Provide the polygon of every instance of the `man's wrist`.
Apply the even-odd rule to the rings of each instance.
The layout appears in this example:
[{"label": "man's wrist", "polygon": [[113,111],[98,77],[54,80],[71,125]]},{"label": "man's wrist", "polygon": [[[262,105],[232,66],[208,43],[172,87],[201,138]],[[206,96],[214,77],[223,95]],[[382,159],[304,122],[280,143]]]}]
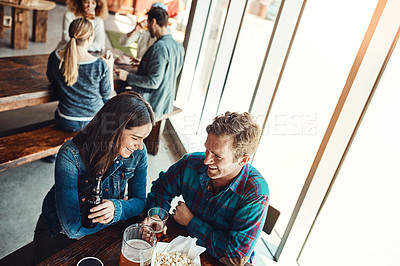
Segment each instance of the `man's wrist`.
[{"label": "man's wrist", "polygon": [[146,208],[139,214],[140,220],[141,221],[143,221],[147,216]]},{"label": "man's wrist", "polygon": [[191,222],[194,220],[195,216],[193,216],[189,221],[186,226],[186,227],[190,227],[190,224],[195,222]]}]

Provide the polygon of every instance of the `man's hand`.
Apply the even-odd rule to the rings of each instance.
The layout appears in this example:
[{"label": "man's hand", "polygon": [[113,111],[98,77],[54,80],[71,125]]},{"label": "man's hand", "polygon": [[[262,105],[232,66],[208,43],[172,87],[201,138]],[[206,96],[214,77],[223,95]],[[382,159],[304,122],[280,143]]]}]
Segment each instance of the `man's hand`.
[{"label": "man's hand", "polygon": [[133,67],[141,65],[140,64],[140,62],[141,60],[137,58],[133,57],[131,57],[131,64]]},{"label": "man's hand", "polygon": [[116,64],[124,65],[128,65],[137,66],[140,64],[140,59],[133,57],[132,57],[125,55],[120,55],[115,61]]},{"label": "man's hand", "polygon": [[188,225],[191,220],[194,216],[185,203],[181,201],[179,201],[178,204],[173,212],[172,217],[173,215],[174,220],[181,225],[186,226]]},{"label": "man's hand", "polygon": [[114,71],[117,75],[119,80],[126,81],[127,79],[127,77],[129,73],[128,71],[121,69],[115,69],[115,71]]},{"label": "man's hand", "polygon": [[95,223],[97,222],[103,224],[107,224],[113,220],[115,212],[115,207],[112,201],[108,200],[103,200],[103,202],[97,206],[90,209],[91,213],[88,217],[89,219],[93,219],[92,222]]},{"label": "man's hand", "polygon": [[[151,222],[149,217],[147,217],[149,216],[145,217],[143,221],[142,220],[141,224],[145,224],[146,225],[151,226]],[[165,225],[163,230],[163,234],[165,235],[167,231],[167,226]],[[159,219],[158,215],[156,219],[155,217],[156,220]]]}]

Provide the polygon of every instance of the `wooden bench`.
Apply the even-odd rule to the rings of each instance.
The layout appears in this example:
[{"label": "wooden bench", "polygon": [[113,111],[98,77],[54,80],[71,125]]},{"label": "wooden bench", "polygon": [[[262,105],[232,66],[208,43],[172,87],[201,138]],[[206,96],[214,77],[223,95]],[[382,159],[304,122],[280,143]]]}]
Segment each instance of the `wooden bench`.
[{"label": "wooden bench", "polygon": [[164,130],[165,126],[166,120],[170,117],[183,111],[179,108],[174,106],[172,112],[166,115],[161,116],[161,117],[156,119],[156,122],[152,129],[152,130],[149,135],[144,141],[145,144],[148,152],[149,153],[153,155],[157,155],[159,148],[161,136]]},{"label": "wooden bench", "polygon": [[73,137],[75,133],[66,132],[56,127],[55,122],[51,120],[24,127],[11,130],[1,133],[0,138],[0,171],[34,161],[57,153],[60,147],[69,139]]},{"label": "wooden bench", "polygon": [[[48,54],[41,55],[8,57],[0,58],[0,112],[14,110],[29,106],[33,106],[56,101],[57,99],[46,76],[46,70]],[[0,171],[49,156],[57,153],[62,144],[74,135],[56,128],[54,120],[50,120],[6,131],[0,133]]]},{"label": "wooden bench", "polygon": [[47,36],[48,15],[48,11],[52,9],[56,6],[55,2],[43,0],[36,0],[29,2],[22,0],[0,0],[0,38],[4,37],[4,27],[3,23],[4,11],[4,6],[8,6],[12,7],[12,25],[11,46],[15,49],[28,49],[29,35],[30,10],[33,10],[32,41],[37,42],[46,42]]},{"label": "wooden bench", "polygon": [[[7,131],[0,134],[0,172],[10,168],[34,161],[57,153],[60,147],[69,139],[73,137],[75,133],[66,132],[56,127],[55,122],[52,120],[36,124]],[[144,141],[149,154],[155,155],[158,153],[159,149],[161,135],[164,129],[166,120],[168,117],[183,111],[175,106],[173,112],[158,119],[149,136]]]}]

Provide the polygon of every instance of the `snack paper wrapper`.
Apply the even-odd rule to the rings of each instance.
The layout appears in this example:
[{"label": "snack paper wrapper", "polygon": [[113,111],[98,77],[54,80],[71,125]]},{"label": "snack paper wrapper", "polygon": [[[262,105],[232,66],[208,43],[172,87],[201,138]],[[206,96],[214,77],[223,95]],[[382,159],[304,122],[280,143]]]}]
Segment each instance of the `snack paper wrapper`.
[{"label": "snack paper wrapper", "polygon": [[193,261],[202,253],[206,250],[206,248],[199,246],[196,245],[197,238],[193,238],[189,236],[187,237],[182,236],[178,236],[169,243],[163,250],[159,250],[159,252],[163,252],[164,251],[170,253],[176,252],[178,251],[182,253],[187,253],[189,258],[193,260]]}]

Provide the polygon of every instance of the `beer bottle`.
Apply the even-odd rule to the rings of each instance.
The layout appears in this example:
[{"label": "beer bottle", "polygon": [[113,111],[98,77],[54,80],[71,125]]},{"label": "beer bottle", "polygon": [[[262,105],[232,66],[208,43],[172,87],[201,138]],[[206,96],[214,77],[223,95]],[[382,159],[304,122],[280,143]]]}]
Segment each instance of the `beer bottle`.
[{"label": "beer bottle", "polygon": [[85,199],[83,211],[81,215],[81,225],[86,228],[93,228],[95,227],[97,223],[93,223],[92,221],[93,220],[88,218],[88,216],[91,212],[90,213],[90,209],[102,203],[102,193],[101,184],[102,174],[98,173],[100,174],[97,174],[95,179],[93,183],[91,191],[88,193]]}]

